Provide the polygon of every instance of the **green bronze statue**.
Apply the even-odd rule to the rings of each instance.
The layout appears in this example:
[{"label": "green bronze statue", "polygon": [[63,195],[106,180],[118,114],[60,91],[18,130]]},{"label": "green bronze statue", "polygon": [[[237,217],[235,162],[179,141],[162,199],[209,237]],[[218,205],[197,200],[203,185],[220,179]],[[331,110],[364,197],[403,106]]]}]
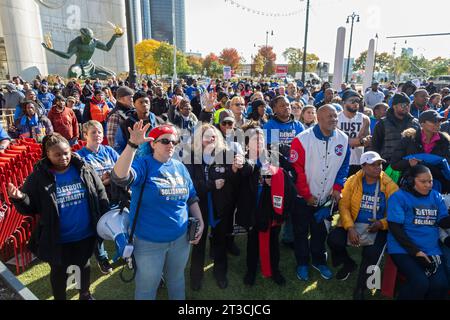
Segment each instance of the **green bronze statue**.
[{"label": "green bronze statue", "polygon": [[69,44],[69,47],[66,53],[53,49],[51,42],[47,39],[46,43],[42,43],[44,48],[62,58],[69,59],[75,54],[76,58],[75,64],[71,65],[68,71],[68,78],[75,78],[85,79],[90,78],[97,78],[104,80],[109,77],[116,76],[114,72],[103,67],[95,65],[91,59],[94,53],[96,48],[105,51],[110,51],[116,39],[123,35],[123,32],[118,26],[115,33],[107,44],[105,44],[97,39],[94,39],[94,35],[92,30],[88,28],[84,28],[80,29],[81,35],[72,40]]}]

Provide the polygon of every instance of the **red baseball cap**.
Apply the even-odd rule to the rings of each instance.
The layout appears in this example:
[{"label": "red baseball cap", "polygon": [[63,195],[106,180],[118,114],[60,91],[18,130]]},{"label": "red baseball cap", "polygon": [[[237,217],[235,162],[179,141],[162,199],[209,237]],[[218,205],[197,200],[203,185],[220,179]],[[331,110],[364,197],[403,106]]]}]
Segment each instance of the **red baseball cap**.
[{"label": "red baseball cap", "polygon": [[155,140],[161,136],[161,135],[168,134],[172,134],[177,136],[177,131],[175,127],[171,125],[162,125],[152,129],[149,134],[149,137]]}]

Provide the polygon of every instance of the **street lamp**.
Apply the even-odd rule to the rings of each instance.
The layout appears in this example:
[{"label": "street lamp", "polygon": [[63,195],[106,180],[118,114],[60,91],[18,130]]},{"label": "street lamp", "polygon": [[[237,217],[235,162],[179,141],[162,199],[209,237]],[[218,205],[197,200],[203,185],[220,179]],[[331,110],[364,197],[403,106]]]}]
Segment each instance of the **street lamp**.
[{"label": "street lamp", "polygon": [[131,0],[125,0],[126,19],[127,31],[128,52],[129,64],[129,86],[133,89],[136,82],[137,74],[135,63],[135,52],[134,47],[135,43],[134,34],[134,17],[132,13],[132,5]]},{"label": "street lamp", "polygon": [[[268,45],[268,39],[269,31],[267,31],[266,30],[266,35],[265,52],[266,50],[264,57],[264,76],[266,76],[267,72],[267,61]],[[273,34],[273,30],[270,31],[271,33],[271,36],[275,35]]]},{"label": "street lamp", "polygon": [[353,11],[352,15],[349,15],[346,22],[348,25],[350,17],[351,19],[351,30],[349,48],[348,57],[346,75],[346,80],[344,81],[348,82],[349,69],[350,65],[350,58],[352,41],[353,31],[354,22],[355,18],[357,18],[356,22],[360,22],[360,18],[358,14],[355,14]]}]

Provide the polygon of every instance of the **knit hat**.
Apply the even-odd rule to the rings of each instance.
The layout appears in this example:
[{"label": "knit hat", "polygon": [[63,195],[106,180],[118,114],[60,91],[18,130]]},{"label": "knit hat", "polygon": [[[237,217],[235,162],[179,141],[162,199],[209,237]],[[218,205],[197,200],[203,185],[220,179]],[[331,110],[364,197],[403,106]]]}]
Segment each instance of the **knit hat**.
[{"label": "knit hat", "polygon": [[132,89],[126,86],[122,86],[118,88],[116,92],[116,99],[119,99],[126,96],[133,96],[134,93]]},{"label": "knit hat", "polygon": [[397,93],[393,96],[392,101],[392,106],[394,106],[398,104],[402,104],[405,103],[410,104],[411,102],[409,98],[406,94],[407,93],[401,92],[403,93]]},{"label": "knit hat", "polygon": [[162,135],[166,134],[170,134],[177,135],[177,131],[175,127],[171,125],[167,124],[153,128],[150,132],[149,135],[149,137],[153,139],[153,141],[157,139]]}]

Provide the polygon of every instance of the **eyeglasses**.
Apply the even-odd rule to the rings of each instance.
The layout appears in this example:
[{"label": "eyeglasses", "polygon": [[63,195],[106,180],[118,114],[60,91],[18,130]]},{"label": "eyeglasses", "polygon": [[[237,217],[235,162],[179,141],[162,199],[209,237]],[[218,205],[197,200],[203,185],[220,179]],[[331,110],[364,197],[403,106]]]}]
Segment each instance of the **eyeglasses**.
[{"label": "eyeglasses", "polygon": [[223,121],[221,124],[225,126],[232,126],[234,124],[233,121]]},{"label": "eyeglasses", "polygon": [[172,143],[172,145],[176,146],[178,143],[179,142],[175,140],[171,140],[166,138],[161,138],[163,139],[155,140],[155,143],[159,142],[164,145],[170,145],[168,144]]}]

